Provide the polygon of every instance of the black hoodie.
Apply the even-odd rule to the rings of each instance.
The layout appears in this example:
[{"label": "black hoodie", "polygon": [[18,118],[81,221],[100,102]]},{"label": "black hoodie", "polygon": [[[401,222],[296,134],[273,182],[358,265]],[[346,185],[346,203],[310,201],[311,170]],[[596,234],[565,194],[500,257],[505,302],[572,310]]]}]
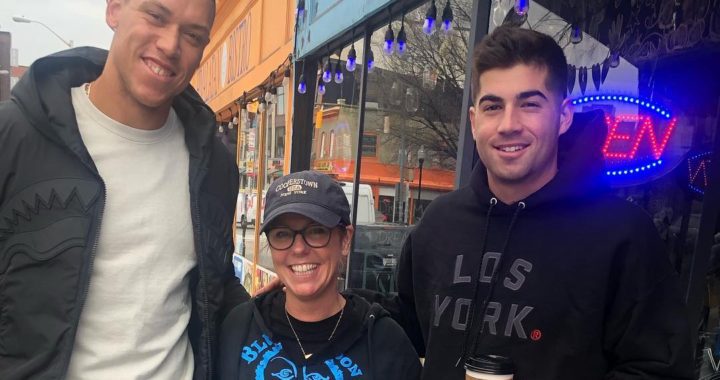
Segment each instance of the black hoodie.
[{"label": "black hoodie", "polygon": [[433,201],[422,220],[411,233],[404,246],[398,273],[399,304],[385,303],[426,356],[423,379],[463,379],[463,359],[473,353],[499,354],[511,357],[518,367],[515,380],[672,379],[690,379],[692,374],[689,328],[676,274],[670,264],[654,226],[643,210],[608,194],[601,181],[602,161],[600,146],[605,129],[600,112],[576,115],[574,125],[560,140],[559,171],[552,181],[520,203],[508,205],[499,202],[488,189],[486,170],[480,165],[473,171],[470,184]]},{"label": "black hoodie", "polygon": [[295,342],[278,332],[270,330],[271,320],[270,314],[276,297],[282,297],[282,291],[276,290],[236,307],[223,322],[220,345],[220,380],[276,379],[287,380],[291,379],[328,380],[353,379],[420,379],[421,366],[418,356],[402,330],[378,304],[370,304],[360,297],[348,294],[343,320],[347,327],[338,329],[338,334],[329,345],[306,360]]}]

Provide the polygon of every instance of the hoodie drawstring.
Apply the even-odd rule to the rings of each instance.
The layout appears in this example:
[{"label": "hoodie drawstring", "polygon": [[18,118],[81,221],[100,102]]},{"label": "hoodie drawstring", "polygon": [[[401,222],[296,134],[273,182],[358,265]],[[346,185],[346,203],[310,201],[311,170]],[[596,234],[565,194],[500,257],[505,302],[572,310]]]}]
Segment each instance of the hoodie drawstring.
[{"label": "hoodie drawstring", "polygon": [[[524,202],[519,202],[514,212],[507,230],[497,263],[494,267],[490,282],[490,286],[487,294],[480,308],[481,312],[480,315],[484,318],[489,303],[492,298],[498,278],[498,274],[502,268],[503,260],[515,223],[520,212],[525,209],[526,205]],[[465,331],[461,355],[456,363],[456,367],[466,359],[467,342],[475,322],[475,307],[477,294],[479,290],[480,278],[480,274],[482,267],[482,257],[474,277],[475,283],[470,310],[470,320]],[[493,207],[497,202],[497,198],[491,198],[490,202],[490,206],[487,213],[485,226],[483,234],[482,255],[484,255],[487,247],[487,237],[489,230],[490,218]],[[471,352],[476,352],[480,337],[484,331],[484,321],[481,321],[481,325],[478,334],[472,338]]]},{"label": "hoodie drawstring", "polygon": [[[474,322],[474,315],[475,303],[474,301],[477,295],[479,288],[479,281],[475,281],[473,293],[471,300],[472,300],[469,311],[470,315],[470,320],[464,334],[461,354],[455,365],[456,368],[465,357],[467,345],[468,333]],[[497,199],[493,197],[490,200],[490,204],[486,216],[486,221],[483,229],[482,240],[482,246],[481,251],[483,255],[487,245],[487,239],[492,211],[494,207],[497,203]],[[479,279],[482,263],[482,257],[473,278]]]},{"label": "hoodie drawstring", "polygon": [[370,373],[370,380],[374,379],[375,377],[373,373],[374,370],[373,355],[372,349],[373,345],[372,343],[373,329],[376,320],[376,316],[374,314],[370,314],[369,318],[368,329],[368,340],[367,349]]}]

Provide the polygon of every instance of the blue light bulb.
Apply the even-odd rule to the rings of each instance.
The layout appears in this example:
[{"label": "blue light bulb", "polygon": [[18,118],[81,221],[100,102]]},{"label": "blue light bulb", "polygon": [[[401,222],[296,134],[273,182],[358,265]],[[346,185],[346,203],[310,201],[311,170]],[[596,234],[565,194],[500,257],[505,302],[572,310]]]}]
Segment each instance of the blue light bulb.
[{"label": "blue light bulb", "polygon": [[326,87],[324,83],[321,81],[318,85],[318,93],[322,95],[324,95],[326,91]]},{"label": "blue light bulb", "polygon": [[435,0],[431,0],[430,5],[427,10],[425,16],[425,20],[422,28],[424,33],[428,35],[432,34],[434,32],[435,22],[437,18],[437,9],[435,4]]},{"label": "blue light bulb", "polygon": [[383,50],[385,54],[392,54],[393,50],[393,44],[395,39],[395,35],[391,24],[389,24],[387,29],[385,33],[384,43],[383,46]]},{"label": "blue light bulb", "polygon": [[397,47],[397,51],[399,55],[403,55],[405,53],[406,49],[406,44],[404,41],[400,41],[396,43]]},{"label": "blue light bulb", "polygon": [[367,59],[367,71],[370,72],[371,72],[374,66],[374,55],[372,49],[370,49],[368,50]]},{"label": "blue light bulb", "polygon": [[435,19],[433,18],[426,18],[423,25],[423,32],[428,35],[430,35],[434,33],[435,25]]},{"label": "blue light bulb", "polygon": [[353,72],[356,68],[356,59],[354,58],[348,58],[348,60],[346,62],[346,70],[350,72]]},{"label": "blue light bulb", "polygon": [[305,94],[307,90],[307,86],[303,78],[300,82],[298,85],[298,93],[303,94]]},{"label": "blue light bulb", "polygon": [[525,15],[528,12],[529,8],[529,0],[516,0],[515,3],[514,9],[517,14],[521,16]]},{"label": "blue light bulb", "polygon": [[393,50],[393,41],[391,40],[387,40],[384,42],[383,49],[384,53],[388,54],[392,54]]}]

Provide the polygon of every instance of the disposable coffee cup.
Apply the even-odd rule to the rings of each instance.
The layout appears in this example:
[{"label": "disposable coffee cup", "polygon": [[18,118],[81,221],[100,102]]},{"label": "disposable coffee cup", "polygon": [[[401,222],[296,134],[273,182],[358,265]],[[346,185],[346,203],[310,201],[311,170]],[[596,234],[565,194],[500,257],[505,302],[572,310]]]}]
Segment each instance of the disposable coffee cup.
[{"label": "disposable coffee cup", "polygon": [[465,371],[465,380],[513,380],[515,372],[515,367],[513,361],[509,358],[503,356],[493,355],[479,355],[467,359],[464,365]]}]

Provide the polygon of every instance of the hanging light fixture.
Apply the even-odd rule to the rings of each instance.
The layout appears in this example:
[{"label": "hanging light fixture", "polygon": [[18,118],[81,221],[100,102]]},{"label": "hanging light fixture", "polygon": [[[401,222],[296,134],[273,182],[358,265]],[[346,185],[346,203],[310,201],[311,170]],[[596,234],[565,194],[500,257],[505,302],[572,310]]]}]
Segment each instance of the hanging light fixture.
[{"label": "hanging light fixture", "polygon": [[284,72],[284,76],[282,82],[283,87],[287,87],[288,86],[290,82],[290,78],[291,72],[289,67],[287,67]]},{"label": "hanging light fixture", "polygon": [[514,9],[517,14],[521,16],[523,16],[528,13],[529,7],[529,0],[515,0],[515,4]]},{"label": "hanging light fixture", "polygon": [[329,54],[328,56],[324,66],[322,76],[322,80],[326,83],[328,83],[332,81],[333,75],[331,67],[330,58]]},{"label": "hanging light fixture", "polygon": [[264,98],[266,103],[272,103],[273,101],[273,95],[271,92],[270,87],[268,87],[265,92],[264,94]]},{"label": "hanging light fixture", "polygon": [[299,78],[298,89],[298,93],[303,94],[305,94],[307,90],[307,85],[304,77],[305,63],[303,60],[303,66],[301,74]]},{"label": "hanging light fixture", "polygon": [[571,43],[576,44],[580,43],[582,41],[583,37],[583,32],[578,23],[575,23],[571,25],[570,39]]},{"label": "hanging light fixture", "polygon": [[261,99],[259,103],[259,105],[258,109],[259,113],[261,113],[265,112],[266,108],[266,104],[264,100],[265,99]]},{"label": "hanging light fixture", "polygon": [[343,82],[344,78],[342,67],[340,59],[340,53],[338,53],[338,58],[335,65],[334,75],[334,79],[335,83],[340,84]]},{"label": "hanging light fixture", "polygon": [[675,30],[679,27],[682,22],[683,14],[682,2],[679,0],[675,0],[673,13],[672,16],[672,21],[673,29]]},{"label": "hanging light fixture", "polygon": [[368,49],[367,54],[367,63],[366,61],[367,67],[367,71],[370,72],[373,70],[374,64],[374,54],[372,50],[373,49]]},{"label": "hanging light fixture", "polygon": [[352,72],[355,70],[356,66],[356,62],[357,56],[356,51],[354,47],[354,41],[348,53],[348,54],[346,62],[346,69],[348,72]]},{"label": "hanging light fixture", "polygon": [[613,68],[617,68],[620,64],[620,52],[616,51],[611,51],[609,57],[609,67]]},{"label": "hanging light fixture", "polygon": [[392,54],[393,50],[393,44],[395,39],[395,35],[393,30],[392,27],[391,22],[389,22],[388,27],[385,33],[384,41],[383,50],[387,55]]},{"label": "hanging light fixture", "polygon": [[318,80],[318,87],[317,87],[319,95],[324,95],[326,91],[326,87],[324,82],[321,77]]},{"label": "hanging light fixture", "polygon": [[398,54],[402,56],[405,52],[407,47],[406,42],[407,44],[407,38],[406,33],[404,27],[404,15],[405,17],[404,13],[402,16],[401,27],[397,35],[396,42],[396,47]]},{"label": "hanging light fixture", "polygon": [[242,109],[240,115],[240,117],[241,121],[247,125],[248,121],[248,116],[249,118],[248,112],[245,107],[245,105],[242,105]]},{"label": "hanging light fixture", "polygon": [[430,5],[426,12],[425,20],[423,26],[423,32],[428,35],[432,34],[434,32],[435,22],[437,18],[437,9],[434,0],[431,0]]},{"label": "hanging light fixture", "polygon": [[442,13],[442,27],[443,31],[448,32],[452,27],[452,22],[454,17],[452,9],[450,5],[450,0],[447,0],[447,1]]},{"label": "hanging light fixture", "polygon": [[298,0],[297,5],[297,13],[300,18],[302,18],[304,14],[305,8],[305,0]]}]

